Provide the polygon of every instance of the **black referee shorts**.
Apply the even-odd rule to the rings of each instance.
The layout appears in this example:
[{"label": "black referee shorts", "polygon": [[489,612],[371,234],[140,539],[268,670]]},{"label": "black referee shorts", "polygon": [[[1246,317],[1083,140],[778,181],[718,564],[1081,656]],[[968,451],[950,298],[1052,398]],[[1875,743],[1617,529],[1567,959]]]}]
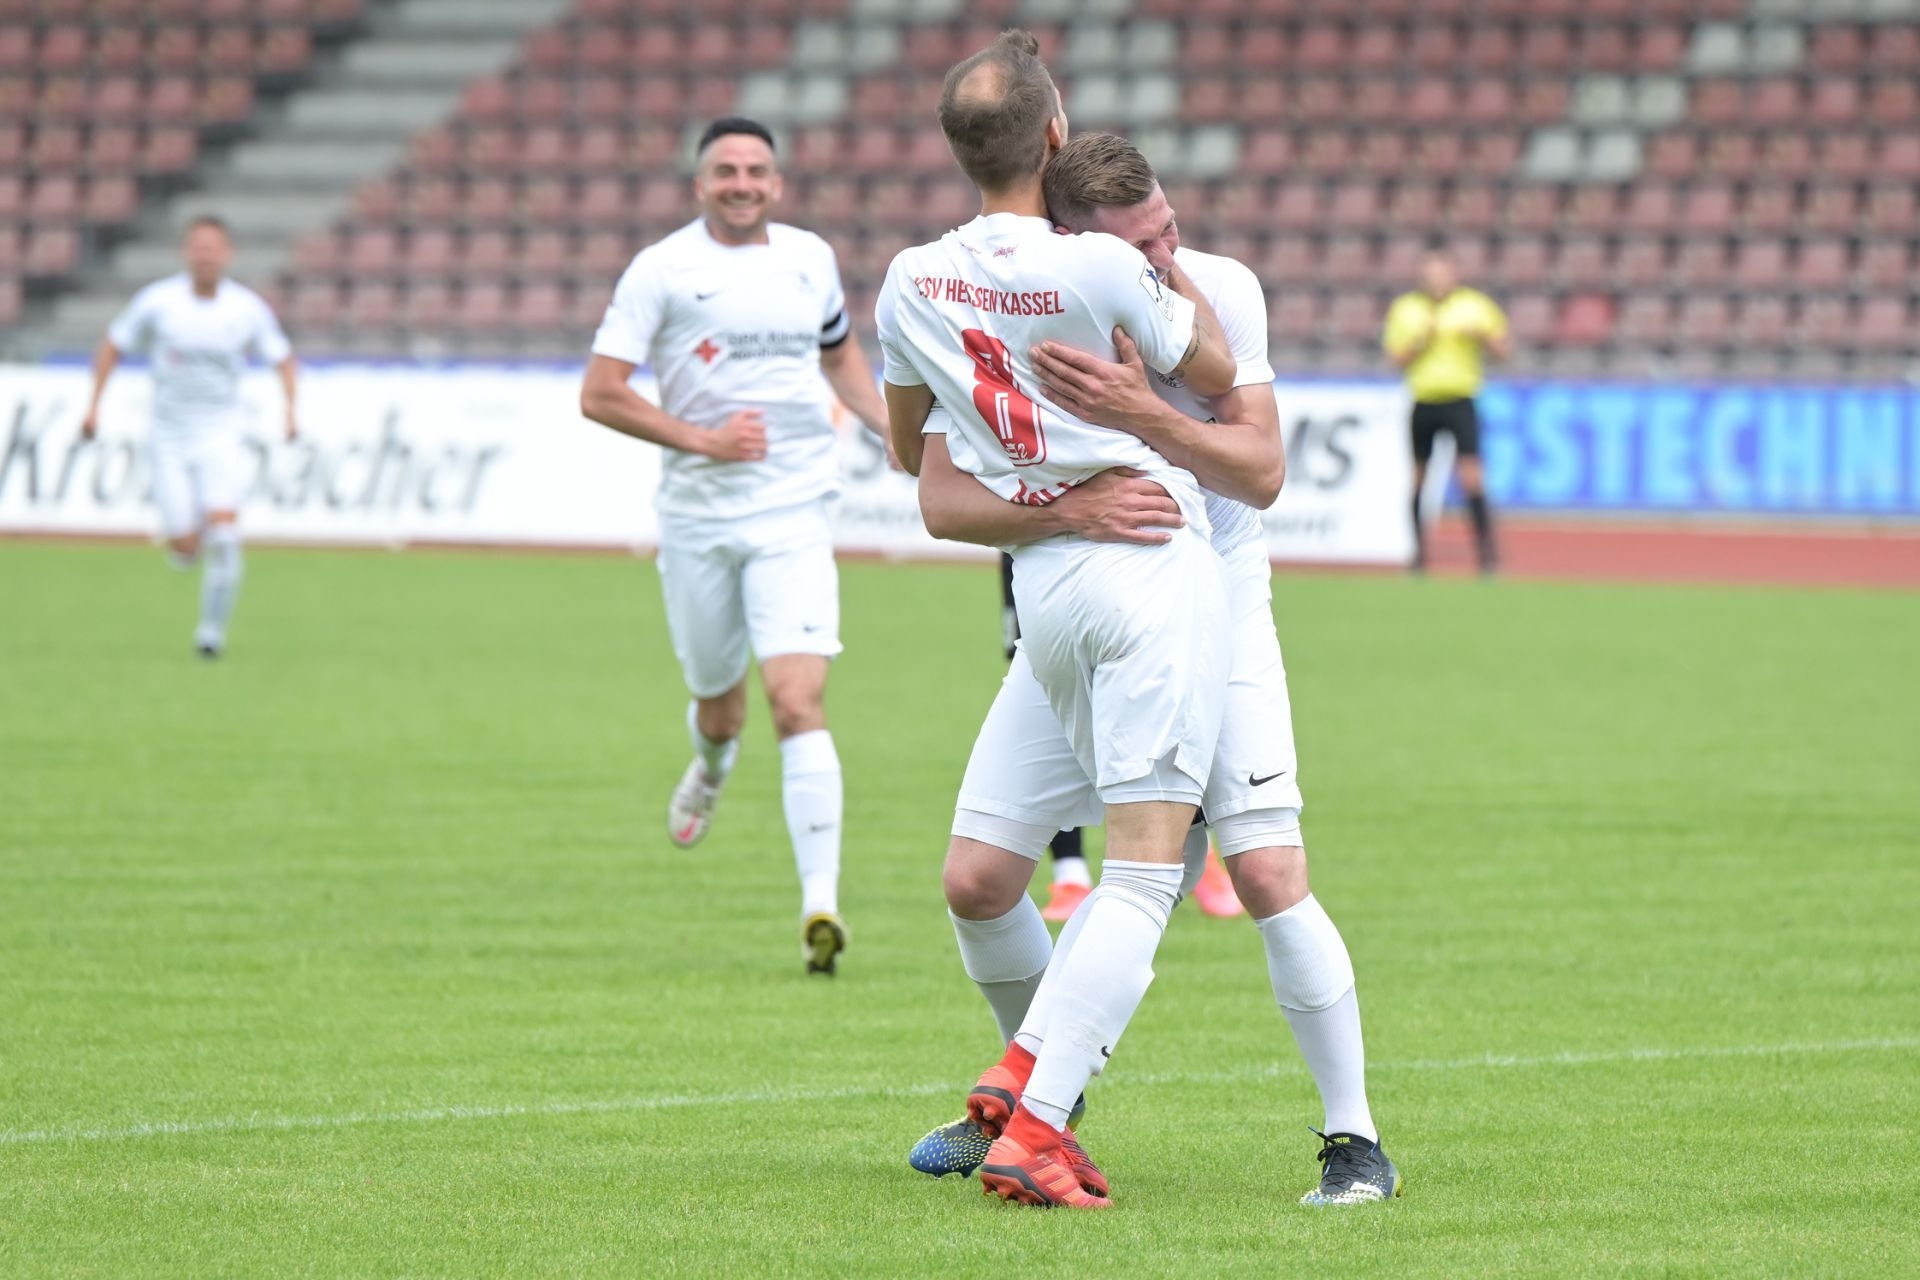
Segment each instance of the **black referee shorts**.
[{"label": "black referee shorts", "polygon": [[1424,464],[1430,460],[1436,437],[1443,432],[1453,436],[1458,457],[1478,457],[1480,453],[1480,432],[1475,402],[1469,398],[1437,403],[1414,403],[1411,416],[1411,436],[1413,455],[1417,463]]}]

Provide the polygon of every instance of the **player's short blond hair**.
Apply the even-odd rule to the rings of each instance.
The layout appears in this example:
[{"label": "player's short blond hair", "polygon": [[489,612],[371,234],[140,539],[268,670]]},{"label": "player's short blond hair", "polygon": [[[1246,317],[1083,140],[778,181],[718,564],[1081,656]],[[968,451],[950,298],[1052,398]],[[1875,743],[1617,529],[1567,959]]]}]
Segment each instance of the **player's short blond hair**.
[{"label": "player's short blond hair", "polygon": [[953,67],[946,75],[938,108],[939,123],[955,159],[970,179],[985,192],[1003,191],[1037,174],[1047,161],[1046,125],[1059,113],[1059,96],[1051,76],[1038,55],[1038,39],[1023,29],[1008,29],[989,45]]},{"label": "player's short blond hair", "polygon": [[1053,156],[1043,175],[1043,190],[1049,212],[1055,222],[1084,225],[1090,221],[1099,207],[1131,207],[1147,199],[1157,184],[1157,175],[1145,156],[1130,142],[1113,134],[1093,133],[1072,138]]}]

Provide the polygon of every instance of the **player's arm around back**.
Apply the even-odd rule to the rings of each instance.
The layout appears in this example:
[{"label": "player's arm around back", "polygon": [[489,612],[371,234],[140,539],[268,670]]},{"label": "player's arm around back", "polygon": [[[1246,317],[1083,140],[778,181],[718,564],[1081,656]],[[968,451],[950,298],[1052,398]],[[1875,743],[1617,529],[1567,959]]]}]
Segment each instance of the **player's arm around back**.
[{"label": "player's arm around back", "polygon": [[1048,504],[1035,507],[1004,500],[953,464],[942,433],[932,432],[924,435],[924,455],[917,488],[924,523],[935,538],[992,547],[1021,546],[1066,532],[1097,542],[1166,543],[1184,522],[1177,503],[1160,485],[1124,468],[1102,472]]}]

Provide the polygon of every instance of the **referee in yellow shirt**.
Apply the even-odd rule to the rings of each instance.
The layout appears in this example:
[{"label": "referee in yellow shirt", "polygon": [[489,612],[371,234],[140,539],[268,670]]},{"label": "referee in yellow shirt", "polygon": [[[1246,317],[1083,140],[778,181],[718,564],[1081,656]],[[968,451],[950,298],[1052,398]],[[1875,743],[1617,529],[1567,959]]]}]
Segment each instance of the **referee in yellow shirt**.
[{"label": "referee in yellow shirt", "polygon": [[1456,450],[1455,475],[1467,498],[1474,525],[1481,572],[1493,573],[1497,560],[1480,453],[1479,424],[1474,400],[1483,380],[1483,356],[1505,359],[1512,346],[1505,314],[1487,295],[1459,283],[1457,266],[1448,250],[1436,246],[1423,259],[1420,289],[1399,296],[1389,308],[1382,339],[1384,352],[1403,369],[1412,400],[1411,433],[1414,461],[1412,510],[1415,545],[1414,571],[1425,570],[1426,542],[1420,514],[1420,496],[1436,437],[1443,432],[1452,435]]}]

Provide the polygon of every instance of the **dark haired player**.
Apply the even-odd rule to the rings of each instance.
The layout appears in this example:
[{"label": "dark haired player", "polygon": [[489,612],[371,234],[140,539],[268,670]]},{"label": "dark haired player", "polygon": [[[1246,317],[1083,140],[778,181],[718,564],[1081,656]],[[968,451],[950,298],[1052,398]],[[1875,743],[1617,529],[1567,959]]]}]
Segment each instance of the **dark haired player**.
[{"label": "dark haired player", "polygon": [[[769,220],[782,191],[772,135],[756,121],[728,117],[712,123],[699,141],[694,189],[701,216],[642,251],[623,275],[594,341],[580,401],[587,418],[663,448],[658,565],[672,640],[692,697],[686,717],[694,755],[668,803],[668,834],[682,848],[703,838],[739,749],[749,658],[758,660],[781,752],[784,810],[802,889],[801,938],[807,972],[832,975],[848,937],[837,903],[843,805],[842,770],[822,707],[830,660],[840,652],[837,574],[826,505],[840,484],[830,390],[884,440],[887,421],[869,363],[852,333],[835,254],[819,235]],[[658,404],[641,396],[629,383],[640,365],[649,365],[659,381]]]}]

